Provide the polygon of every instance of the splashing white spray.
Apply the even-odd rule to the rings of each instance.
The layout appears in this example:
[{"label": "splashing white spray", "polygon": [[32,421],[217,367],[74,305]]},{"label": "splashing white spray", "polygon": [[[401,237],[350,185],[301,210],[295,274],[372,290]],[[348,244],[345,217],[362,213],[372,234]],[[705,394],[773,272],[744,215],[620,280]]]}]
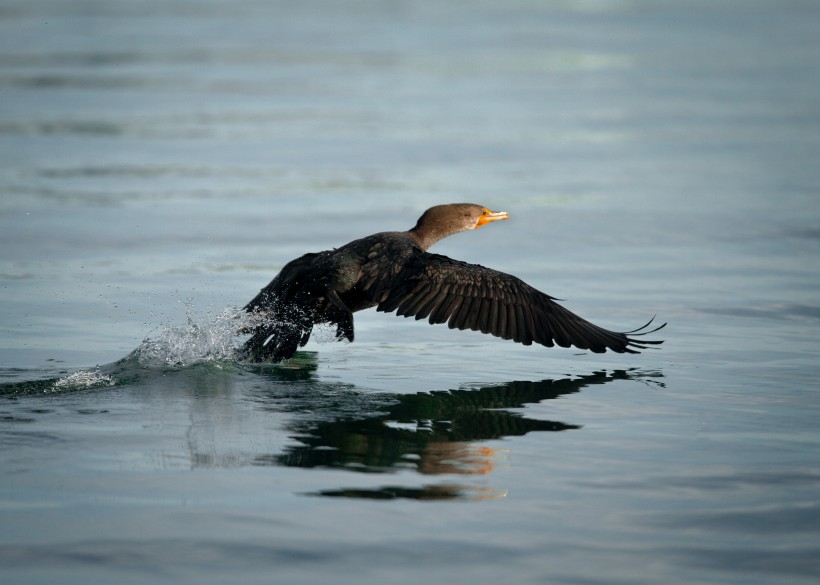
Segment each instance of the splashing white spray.
[{"label": "splashing white spray", "polygon": [[191,315],[191,306],[186,303],[186,324],[182,327],[167,326],[155,337],[147,337],[133,353],[141,365],[149,367],[161,367],[166,366],[183,367],[201,363],[228,361],[234,359],[241,339],[238,335],[240,330],[252,324],[253,316],[235,307],[227,307],[215,316],[209,314],[207,322],[197,323]]}]

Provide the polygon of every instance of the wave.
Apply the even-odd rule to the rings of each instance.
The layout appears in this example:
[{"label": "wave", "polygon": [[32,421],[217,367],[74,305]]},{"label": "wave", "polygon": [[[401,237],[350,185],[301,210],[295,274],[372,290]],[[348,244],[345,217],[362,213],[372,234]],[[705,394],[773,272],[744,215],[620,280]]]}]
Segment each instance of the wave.
[{"label": "wave", "polygon": [[[146,337],[137,348],[120,360],[113,363],[61,374],[40,379],[0,383],[0,395],[41,394],[60,393],[130,384],[139,371],[152,370],[180,369],[203,364],[235,363],[238,350],[244,340],[241,331],[253,324],[253,316],[235,307],[227,307],[215,314],[207,314],[203,320],[194,319],[190,305],[186,305],[186,323],[181,326],[165,326],[157,333]],[[32,375],[43,374],[43,370],[32,370]]]}]

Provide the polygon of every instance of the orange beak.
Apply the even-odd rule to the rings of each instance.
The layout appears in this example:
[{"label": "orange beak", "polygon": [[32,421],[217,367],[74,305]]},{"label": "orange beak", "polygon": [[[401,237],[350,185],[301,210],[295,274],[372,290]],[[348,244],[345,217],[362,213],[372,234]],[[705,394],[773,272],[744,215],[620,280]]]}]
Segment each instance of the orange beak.
[{"label": "orange beak", "polygon": [[509,218],[509,214],[504,211],[494,212],[484,207],[484,212],[477,221],[475,228],[477,228],[491,222],[501,220],[505,220]]}]

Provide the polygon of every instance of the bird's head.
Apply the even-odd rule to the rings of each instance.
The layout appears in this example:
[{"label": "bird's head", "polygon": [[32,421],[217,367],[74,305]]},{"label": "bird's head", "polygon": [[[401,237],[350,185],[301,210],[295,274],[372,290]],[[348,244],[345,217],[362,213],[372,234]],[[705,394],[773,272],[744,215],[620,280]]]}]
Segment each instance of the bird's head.
[{"label": "bird's head", "polygon": [[503,211],[495,212],[483,206],[470,203],[458,203],[434,206],[425,211],[411,231],[424,249],[441,239],[462,231],[475,229],[493,221],[508,219],[509,214]]},{"label": "bird's head", "polygon": [[493,221],[509,219],[509,214],[503,211],[495,212],[483,206],[470,203],[457,203],[440,205],[428,208],[419,219],[414,230],[433,231],[444,234],[442,237],[462,231],[475,229]]}]

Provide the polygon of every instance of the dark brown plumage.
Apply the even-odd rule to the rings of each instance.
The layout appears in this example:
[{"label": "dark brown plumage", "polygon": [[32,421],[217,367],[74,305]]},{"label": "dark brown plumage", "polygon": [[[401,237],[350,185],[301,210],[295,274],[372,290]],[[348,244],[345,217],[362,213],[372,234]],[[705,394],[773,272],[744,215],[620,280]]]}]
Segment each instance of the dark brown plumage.
[{"label": "dark brown plumage", "polygon": [[634,353],[663,341],[640,339],[644,335],[661,329],[664,325],[648,330],[649,323],[630,332],[613,332],[594,325],[557,304],[554,298],[505,273],[426,252],[430,246],[444,237],[508,217],[507,212],[493,212],[476,204],[452,204],[432,207],[425,212],[411,230],[403,232],[382,232],[349,243],[337,249],[307,254],[288,263],[280,272],[244,309],[258,318],[242,351],[243,358],[254,361],[278,361],[289,358],[308,341],[314,323],[335,323],[337,339],[354,340],[353,312],[372,307],[380,311],[429,320],[430,324],[447,323],[450,328],[471,329],[528,345],[538,343],[547,346],[577,347],[599,353],[607,351]]}]

